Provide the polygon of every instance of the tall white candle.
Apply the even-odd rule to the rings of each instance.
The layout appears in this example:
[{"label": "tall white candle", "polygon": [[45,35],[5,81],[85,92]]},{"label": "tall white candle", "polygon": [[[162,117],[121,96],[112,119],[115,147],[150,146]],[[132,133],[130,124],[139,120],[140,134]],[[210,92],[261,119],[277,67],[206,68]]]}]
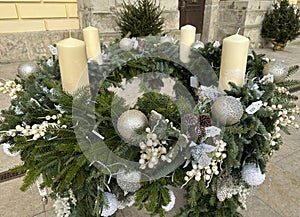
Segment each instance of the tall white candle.
[{"label": "tall white candle", "polygon": [[89,59],[95,60],[98,64],[102,64],[102,58],[100,42],[99,36],[99,32],[97,28],[90,26],[83,29],[83,37],[86,44],[86,48],[87,56]]},{"label": "tall white candle", "polygon": [[87,59],[85,45],[83,41],[76,39],[70,37],[61,41],[57,43],[58,54],[62,84],[64,90],[70,93],[74,92],[78,88],[89,84],[88,71]]},{"label": "tall white candle", "polygon": [[222,47],[221,64],[220,73],[219,86],[219,90],[223,91],[226,90],[230,90],[230,86],[227,82],[233,82],[239,86],[243,86],[245,77],[249,44],[249,39],[239,34],[235,34],[224,39],[223,42]]},{"label": "tall white candle", "polygon": [[195,41],[196,31],[196,27],[195,27],[191,25],[184,25],[186,26],[182,26],[180,30],[180,60],[185,63],[189,62],[189,58],[191,47],[194,43]]}]

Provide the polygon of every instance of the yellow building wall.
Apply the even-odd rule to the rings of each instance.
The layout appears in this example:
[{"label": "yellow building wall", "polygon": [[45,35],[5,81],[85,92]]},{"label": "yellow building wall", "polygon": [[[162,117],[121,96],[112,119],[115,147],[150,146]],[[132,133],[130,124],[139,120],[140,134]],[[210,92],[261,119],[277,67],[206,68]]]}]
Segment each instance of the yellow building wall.
[{"label": "yellow building wall", "polygon": [[35,31],[60,30],[79,29],[79,21],[77,11],[77,0],[21,0],[17,1],[9,0],[0,0],[0,33],[28,32]]},{"label": "yellow building wall", "polygon": [[297,0],[289,0],[290,3],[297,5]]}]

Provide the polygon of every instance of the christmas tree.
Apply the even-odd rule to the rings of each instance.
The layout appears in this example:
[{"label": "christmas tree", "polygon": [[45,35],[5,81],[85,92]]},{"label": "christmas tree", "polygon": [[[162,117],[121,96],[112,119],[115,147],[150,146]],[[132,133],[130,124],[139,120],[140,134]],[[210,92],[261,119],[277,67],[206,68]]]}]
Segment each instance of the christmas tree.
[{"label": "christmas tree", "polygon": [[261,36],[264,38],[268,38],[272,42],[274,46],[274,50],[283,50],[287,42],[296,39],[300,32],[300,27],[299,10],[295,5],[290,4],[288,0],[283,0],[278,3],[277,2],[273,4],[273,9],[267,12],[263,21],[262,25]]}]

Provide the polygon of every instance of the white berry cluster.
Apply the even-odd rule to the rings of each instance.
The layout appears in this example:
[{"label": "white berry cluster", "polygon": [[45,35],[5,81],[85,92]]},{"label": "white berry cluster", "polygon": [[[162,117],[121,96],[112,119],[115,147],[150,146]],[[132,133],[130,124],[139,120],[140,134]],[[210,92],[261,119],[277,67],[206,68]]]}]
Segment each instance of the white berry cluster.
[{"label": "white berry cluster", "polygon": [[231,198],[233,195],[237,195],[237,194],[239,195],[238,199],[241,204],[241,205],[245,210],[247,207],[247,205],[246,204],[248,195],[252,194],[251,193],[251,189],[249,188],[247,188],[243,185],[238,185],[240,186],[235,185],[232,189],[229,190],[229,192],[227,192],[227,198]]},{"label": "white berry cluster", "polygon": [[[18,125],[13,129],[6,131],[6,135],[11,137],[20,136],[33,137],[30,139],[34,140],[38,140],[40,138],[44,138],[46,132],[48,127],[52,127],[59,128],[57,127],[63,128],[67,128],[67,126],[65,125],[60,126],[60,122],[59,118],[62,117],[62,114],[60,114],[56,115],[48,116],[44,117],[45,121],[44,121],[40,124],[34,124],[31,126],[26,124]],[[51,120],[55,120],[57,122],[51,122],[53,123],[48,122]]]},{"label": "white berry cluster", "polygon": [[141,153],[139,162],[141,170],[142,169],[146,169],[146,167],[150,168],[154,168],[158,163],[160,159],[169,163],[171,163],[172,159],[172,153],[167,153],[168,149],[165,147],[168,143],[164,140],[160,141],[156,133],[152,132],[150,128],[148,127],[147,126],[146,131],[147,134],[146,141],[139,142],[139,146],[141,150],[140,153]]},{"label": "white berry cluster", "polygon": [[0,92],[2,92],[4,94],[8,94],[11,98],[12,99],[16,99],[17,97],[17,92],[23,91],[23,89],[21,85],[20,84],[16,84],[15,81],[9,80],[4,83],[0,82]]},{"label": "white berry cluster", "polygon": [[[297,106],[293,108],[284,108],[284,106],[280,104],[276,105],[275,104],[273,105],[268,106],[268,105],[265,101],[264,106],[269,110],[275,112],[278,114],[278,118],[274,124],[275,130],[268,135],[270,139],[271,145],[272,146],[274,146],[278,143],[274,140],[281,138],[280,130],[281,130],[280,126],[287,127],[293,127],[297,129],[299,128],[299,125],[294,122],[295,120],[295,116],[292,114],[300,114],[300,110]],[[281,90],[283,87],[280,89]]]},{"label": "white berry cluster", "polygon": [[188,182],[194,177],[196,181],[200,181],[202,176],[206,182],[209,184],[214,174],[215,175],[219,175],[219,168],[221,165],[223,161],[227,156],[226,152],[225,154],[227,144],[222,140],[216,140],[215,143],[217,148],[215,152],[213,153],[214,155],[212,158],[211,162],[207,167],[203,167],[197,162],[192,162],[192,170],[186,172],[186,176],[184,178],[185,181]]},{"label": "white berry cluster", "polygon": [[289,95],[290,93],[287,88],[283,87],[281,87],[277,86],[276,89],[279,93]]},{"label": "white berry cluster", "polygon": [[69,193],[69,197],[60,197],[58,194],[53,206],[55,209],[55,213],[56,211],[57,216],[62,217],[69,217],[71,214],[71,204],[76,205],[77,201],[71,189],[67,192]]}]

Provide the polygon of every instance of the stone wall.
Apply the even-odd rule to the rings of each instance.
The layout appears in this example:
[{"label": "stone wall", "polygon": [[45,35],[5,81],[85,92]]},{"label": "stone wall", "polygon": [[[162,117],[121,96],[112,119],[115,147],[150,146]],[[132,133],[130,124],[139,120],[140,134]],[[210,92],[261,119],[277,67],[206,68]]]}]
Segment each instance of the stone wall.
[{"label": "stone wall", "polygon": [[[83,28],[90,25],[97,27],[100,31],[100,35],[105,41],[120,36],[118,27],[115,21],[115,14],[117,10],[121,7],[123,0],[78,0],[78,11],[81,27]],[[174,0],[161,0],[157,1],[164,10],[163,16],[165,19],[165,31],[170,32],[170,34],[178,32],[179,24],[179,20],[178,1]],[[133,0],[130,2],[134,2]]]},{"label": "stone wall", "polygon": [[[222,41],[222,39],[228,35],[235,34],[240,27],[240,33],[250,38],[252,47],[259,47],[263,41],[260,36],[261,23],[265,13],[271,6],[273,0],[206,0],[203,28],[201,39],[203,41],[210,41],[217,40]],[[46,31],[15,33],[2,33],[0,39],[0,63],[19,61],[35,60],[39,57],[44,56],[49,56],[48,45],[53,44],[67,37],[69,32],[63,31]],[[72,30],[72,37],[82,39],[81,29],[89,25],[89,24],[98,28],[100,33],[100,41],[105,42],[114,41],[120,35],[115,19],[115,13],[121,6],[123,0],[78,0],[78,13],[80,28],[79,30]],[[163,14],[165,18],[165,30],[172,36],[178,37],[179,33],[179,13],[177,0],[158,0],[159,4],[166,10]]]},{"label": "stone wall", "polygon": [[272,0],[241,0],[237,1],[225,0],[208,0],[206,7],[205,21],[204,25],[206,29],[203,40],[211,41],[212,40],[217,40],[221,41],[226,36],[236,33],[240,28],[239,33],[245,36],[250,38],[251,43],[251,47],[256,47],[260,46],[263,40],[260,36],[261,24],[264,17],[265,12],[270,8],[272,4]]}]

